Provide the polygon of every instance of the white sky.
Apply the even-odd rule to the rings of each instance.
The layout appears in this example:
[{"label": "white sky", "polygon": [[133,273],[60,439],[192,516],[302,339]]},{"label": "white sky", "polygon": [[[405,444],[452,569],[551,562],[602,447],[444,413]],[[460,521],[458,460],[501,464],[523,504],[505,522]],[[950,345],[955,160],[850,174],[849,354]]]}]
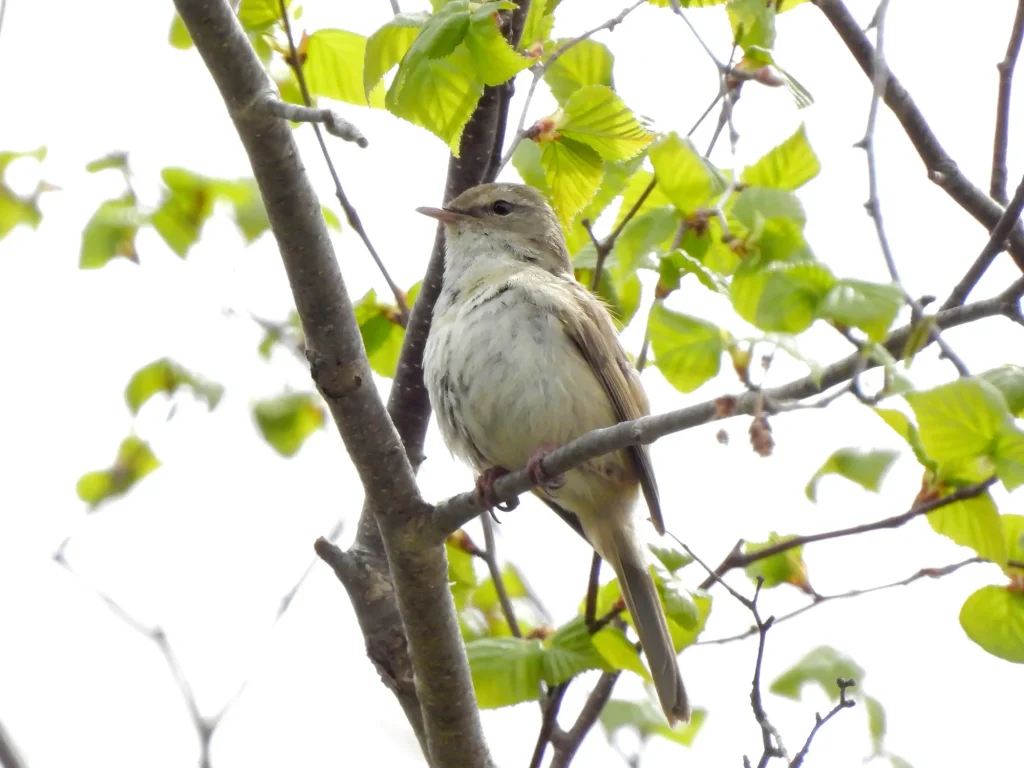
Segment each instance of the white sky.
[{"label": "white sky", "polygon": [[[180,261],[150,229],[138,236],[141,268],[122,260],[94,273],[76,270],[81,229],[100,201],[122,193],[117,174],[87,175],[84,164],[112,150],[128,150],[144,201],[156,202],[160,167],[181,165],[210,176],[249,176],[244,154],[199,56],[166,45],[172,5],[113,0],[103,5],[12,1],[0,39],[0,80],[6,97],[0,150],[50,149],[41,171],[28,161],[12,167],[8,177],[20,190],[32,189],[39,174],[64,190],[45,195],[39,232],[19,228],[0,244],[3,422],[0,515],[0,717],[33,768],[79,765],[171,767],[192,764],[198,747],[182,699],[156,647],[115,616],[95,594],[102,589],[144,623],[166,628],[204,711],[213,714],[249,680],[213,738],[214,765],[420,765],[417,748],[398,707],[366,659],[348,598],[327,568],[319,564],[282,621],[273,623],[278,602],[311,562],[313,540],[344,517],[350,540],[362,493],[333,427],[313,436],[294,461],[281,460],[255,433],[248,410],[253,399],[311,387],[306,370],[281,351],[268,365],[254,354],[260,333],[245,311],[283,319],[292,303],[271,237],[245,250],[229,219],[215,216],[186,261]],[[823,607],[771,631],[764,669],[767,682],[819,644],[835,645],[867,669],[861,686],[887,707],[891,750],[919,766],[995,765],[1017,751],[1022,668],[989,656],[965,637],[956,620],[961,603],[978,586],[1003,581],[995,566],[977,566],[944,580]],[[902,447],[893,433],[861,406],[847,404],[773,420],[777,451],[765,461],[748,450],[745,422],[730,422],[731,447],[717,445],[714,426],[667,438],[652,448],[670,527],[706,559],[717,562],[739,537],[826,530],[895,514],[909,506],[921,478],[912,458],[900,460],[877,497],[835,478],[823,481],[816,507],[803,498],[803,485],[821,462],[839,446]],[[815,95],[816,105],[799,113],[784,91],[747,86],[737,110],[741,162],[751,161],[806,122],[823,174],[802,190],[812,248],[841,276],[885,280],[882,258],[862,204],[867,195],[863,153],[851,147],[864,131],[870,86],[821,14],[808,3],[779,20],[778,60]],[[891,4],[886,40],[888,58],[960,168],[983,189],[988,186],[997,61],[1003,57],[1014,4]],[[365,152],[334,140],[330,146],[347,191],[398,283],[408,287],[422,276],[434,225],[412,209],[440,202],[447,151],[439,140],[384,113],[342,106],[372,142]],[[895,255],[910,293],[944,295],[983,246],[985,231],[932,186],[893,117],[883,110],[877,130],[883,204]],[[712,66],[684,26],[666,10],[644,6],[605,40],[616,54],[615,84],[629,106],[664,130],[686,131],[717,91]],[[739,765],[742,753],[761,753],[747,699],[756,643],[688,649],[680,661],[693,701],[711,712],[693,750],[654,741],[643,765]],[[807,548],[811,583],[824,594],[883,583],[967,556],[920,520],[902,529]],[[559,621],[571,617],[584,592],[590,553],[538,504],[528,501],[500,527],[499,550],[523,568]],[[212,415],[185,396],[171,421],[167,402],[153,401],[133,423],[123,401],[123,387],[137,368],[164,355],[228,387],[224,401]],[[74,490],[81,473],[110,464],[118,444],[132,429],[151,443],[164,465],[124,499],[89,517]],[[1020,359],[1021,328],[996,320],[946,335],[974,371]],[[536,705],[485,713],[485,727],[499,765],[526,765],[539,723]],[[808,766],[855,767],[870,750],[861,707],[838,717],[817,737]],[[310,2],[301,24],[370,33],[389,18],[389,3]],[[469,488],[470,473],[454,464],[432,429],[422,476],[424,494],[435,500]],[[767,696],[766,707],[792,749],[798,748],[826,698],[813,691],[800,704]],[[346,231],[334,243],[351,293],[386,289],[356,238]],[[573,36],[616,14],[625,2],[566,0],[559,9],[557,34]],[[684,398],[651,369],[643,377],[658,412],[739,388],[729,373]],[[744,330],[724,307],[687,282],[671,304]],[[750,616],[718,590],[706,638],[745,630]],[[730,31],[720,8],[690,14],[720,58],[728,56]],[[323,200],[337,210],[321,159],[306,127],[299,132],[304,159]],[[583,745],[578,765],[620,765],[599,730]],[[806,599],[787,587],[764,594],[764,612],[783,613]],[[927,355],[910,372],[919,386],[938,382],[952,371]],[[989,295],[1017,274],[1002,256],[975,294]],[[823,363],[837,355],[833,336],[811,331],[804,346]],[[592,680],[574,684],[563,711],[572,716]],[[1010,142],[1011,191],[1024,165],[1018,142]],[[73,576],[50,559],[68,536]],[[998,495],[1003,512],[1022,512],[1022,496]],[[855,14],[866,24],[875,3],[853,2]],[[633,325],[623,338],[635,353],[643,330]],[[802,369],[781,365],[773,372],[779,384]],[[1018,98],[1010,126],[1015,137],[1024,117]],[[537,99],[530,118],[545,115],[551,100]],[[616,689],[621,697],[641,694],[632,680]],[[730,163],[724,140],[717,161]],[[710,120],[696,141],[706,144]]]}]

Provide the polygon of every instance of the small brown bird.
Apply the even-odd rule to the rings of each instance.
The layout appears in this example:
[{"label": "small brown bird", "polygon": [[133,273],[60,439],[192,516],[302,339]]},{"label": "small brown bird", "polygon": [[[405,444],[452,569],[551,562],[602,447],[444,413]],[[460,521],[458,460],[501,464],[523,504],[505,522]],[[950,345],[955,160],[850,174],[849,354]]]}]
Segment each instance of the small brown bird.
[{"label": "small brown bird", "polygon": [[451,451],[481,473],[477,486],[486,500],[493,502],[492,482],[501,474],[526,465],[539,485],[533,491],[551,506],[575,515],[592,546],[614,569],[649,663],[661,705],[670,723],[689,719],[690,710],[663,610],[636,530],[634,509],[642,490],[657,532],[665,533],[657,489],[647,447],[635,446],[589,461],[557,478],[546,477],[539,463],[545,452],[591,431],[649,414],[649,404],[638,375],[625,355],[604,305],[575,279],[559,220],[537,189],[523,185],[500,183],[472,187],[443,208],[419,208],[419,212],[445,223],[447,239],[444,278],[424,356],[425,382],[444,438]]}]

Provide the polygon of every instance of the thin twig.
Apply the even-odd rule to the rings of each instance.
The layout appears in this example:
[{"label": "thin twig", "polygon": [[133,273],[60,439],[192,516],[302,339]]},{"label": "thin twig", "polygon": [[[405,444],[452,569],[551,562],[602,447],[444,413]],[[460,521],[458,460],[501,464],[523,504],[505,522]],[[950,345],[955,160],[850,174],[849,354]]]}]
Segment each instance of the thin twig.
[{"label": "thin twig", "polygon": [[1019,0],[1005,56],[997,66],[999,74],[999,81],[990,189],[990,196],[1002,205],[1007,205],[1007,153],[1009,134],[1010,103],[1014,70],[1024,37],[1024,0]]},{"label": "thin twig", "polygon": [[[320,561],[320,557],[314,557],[295,583],[282,597],[279,603],[277,613],[275,617],[275,622],[279,621],[281,617],[285,614],[290,607],[299,590],[303,586],[315,567]],[[344,520],[337,520],[330,531],[324,538],[331,543],[337,540],[344,528]]]},{"label": "thin twig", "polygon": [[521,630],[515,615],[514,608],[506,588],[502,574],[497,561],[495,540],[492,520],[490,514],[485,513],[480,516],[483,529],[485,544],[485,549],[478,554],[486,563],[496,590],[501,608],[511,633],[516,638],[522,637]]},{"label": "thin twig", "polygon": [[[876,28],[876,44],[874,48],[873,75],[873,88],[866,131],[864,137],[855,145],[865,150],[867,161],[869,185],[869,198],[865,206],[873,221],[890,278],[903,294],[905,302],[912,307],[914,322],[921,322],[923,313],[922,305],[903,287],[884,227],[878,190],[877,163],[874,145],[874,135],[880,103],[888,82],[889,70],[884,55],[884,41],[885,19],[890,0],[881,0],[871,23]],[[956,368],[960,376],[969,376],[969,371],[959,356],[955,354],[942,337],[938,329],[933,326],[929,330],[932,340],[936,342],[942,353]]]},{"label": "thin twig", "polygon": [[856,702],[846,697],[847,688],[856,687],[856,682],[851,679],[838,678],[836,682],[840,691],[840,699],[833,709],[823,717],[817,713],[815,717],[815,724],[812,728],[802,748],[789,764],[790,768],[800,768],[818,731],[834,716],[842,710],[855,706]]},{"label": "thin twig", "polygon": [[744,553],[733,551],[712,573],[700,586],[704,589],[708,589],[725,574],[737,568],[744,568],[751,564],[797,547],[816,542],[841,538],[867,532],[901,527],[911,520],[956,502],[977,497],[984,493],[996,482],[997,478],[993,476],[984,481],[960,488],[946,496],[917,503],[904,513],[869,523],[820,533],[793,537],[756,551]]},{"label": "thin twig", "polygon": [[991,232],[989,239],[977,258],[940,308],[947,309],[961,305],[987,270],[996,256],[1007,248],[1006,239],[1017,225],[1024,207],[1024,177],[1023,176],[1014,195]]},{"label": "thin twig", "polygon": [[261,109],[269,114],[295,122],[306,123],[321,123],[330,134],[347,141],[355,143],[360,147],[365,149],[368,145],[368,141],[356,126],[336,112],[332,110],[294,104],[281,100],[276,93],[268,92],[256,104],[257,108]]},{"label": "thin twig", "polygon": [[620,671],[603,673],[588,697],[576,721],[564,738],[558,739],[555,745],[555,753],[549,768],[566,768],[571,762],[583,740],[592,728],[612,693],[615,684],[618,679]]},{"label": "thin twig", "polygon": [[745,602],[753,614],[758,629],[759,639],[750,696],[751,707],[762,734],[762,754],[757,768],[764,768],[773,757],[786,757],[786,751],[778,731],[770,721],[764,707],[761,692],[761,676],[767,633],[775,621],[774,616],[769,616],[765,621],[761,618],[757,603],[763,583],[763,578],[759,576],[753,599]]},{"label": "thin twig", "polygon": [[679,0],[670,0],[671,7],[675,14],[682,18],[701,46],[714,63],[720,74],[726,71],[727,67],[720,62],[699,34],[682,10]]},{"label": "thin twig", "polygon": [[570,39],[552,54],[545,62],[534,65],[531,69],[533,76],[511,144],[502,157],[496,171],[495,176],[508,164],[525,135],[525,124],[530,105],[539,82],[550,66],[569,50],[598,32],[606,29],[611,31],[633,11],[646,3],[646,0],[638,0],[631,5],[625,8],[616,16],[574,38]]},{"label": "thin twig", "polygon": [[[937,568],[922,568],[910,576],[901,580],[868,588],[856,589],[832,595],[815,595],[810,603],[786,614],[776,617],[774,623],[778,624],[796,617],[818,606],[831,601],[848,599],[867,595],[901,586],[906,586],[925,578],[937,579],[951,574],[968,565],[987,562],[979,557],[972,557],[954,564]],[[718,638],[696,641],[693,645],[721,645],[745,639],[759,633],[755,624],[742,633]]]},{"label": "thin twig", "polygon": [[[394,297],[398,310],[398,320],[400,325],[404,328],[408,320],[409,310],[404,293],[394,281],[376,250],[372,244],[357,212],[344,192],[339,176],[333,163],[318,123],[313,121],[311,124],[335,187],[336,196],[344,212],[349,225],[358,235],[377,266]],[[282,21],[289,48],[288,63],[294,72],[306,106],[312,109],[312,99],[295,44],[287,8],[286,0],[279,0]]]},{"label": "thin twig", "polygon": [[595,237],[590,226],[590,222],[585,220],[583,224],[596,250],[597,255],[591,287],[591,291],[597,292],[601,274],[607,257],[614,247],[617,240],[626,226],[636,215],[655,188],[657,183],[656,177],[652,176],[651,180],[638,197],[626,214],[607,237],[600,241]]},{"label": "thin twig", "polygon": [[390,4],[393,11],[394,15],[398,16],[401,12],[399,0],[390,0]]},{"label": "thin twig", "polygon": [[557,716],[565,694],[572,679],[555,686],[548,691],[545,703],[542,708],[542,721],[534,751],[529,766],[533,768],[540,768],[546,748],[557,725]]}]

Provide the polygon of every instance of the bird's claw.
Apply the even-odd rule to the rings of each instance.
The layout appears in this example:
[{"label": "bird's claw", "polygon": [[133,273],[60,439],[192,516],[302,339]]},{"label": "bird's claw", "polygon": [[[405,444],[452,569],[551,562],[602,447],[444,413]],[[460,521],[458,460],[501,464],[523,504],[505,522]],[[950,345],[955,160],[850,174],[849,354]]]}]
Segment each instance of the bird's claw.
[{"label": "bird's claw", "polygon": [[506,503],[501,501],[497,498],[494,489],[494,483],[501,477],[509,473],[507,469],[500,467],[490,467],[480,474],[476,481],[476,492],[482,503],[491,514],[496,522],[500,522],[493,512],[495,508],[505,512],[509,512],[515,509],[519,504],[518,497]]},{"label": "bird's claw", "polygon": [[566,484],[566,478],[565,473],[551,477],[543,468],[542,463],[544,457],[561,446],[551,442],[544,442],[535,452],[526,463],[526,469],[530,478],[536,484],[548,490],[557,490]]}]

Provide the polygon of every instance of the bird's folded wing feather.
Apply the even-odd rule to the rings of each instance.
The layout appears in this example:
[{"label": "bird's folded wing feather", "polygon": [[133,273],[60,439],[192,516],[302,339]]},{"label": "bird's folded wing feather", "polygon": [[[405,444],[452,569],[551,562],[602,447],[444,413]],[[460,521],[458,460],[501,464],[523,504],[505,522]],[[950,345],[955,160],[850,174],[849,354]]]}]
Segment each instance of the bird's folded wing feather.
[{"label": "bird's folded wing feather", "polygon": [[[649,414],[650,406],[638,375],[620,345],[607,312],[597,299],[582,286],[574,282],[567,283],[571,300],[582,312],[559,311],[560,318],[568,334],[599,380],[613,407],[618,421],[630,421]],[[638,477],[656,530],[660,535],[665,531],[658,491],[648,449],[646,445],[633,445],[626,449]]]}]

